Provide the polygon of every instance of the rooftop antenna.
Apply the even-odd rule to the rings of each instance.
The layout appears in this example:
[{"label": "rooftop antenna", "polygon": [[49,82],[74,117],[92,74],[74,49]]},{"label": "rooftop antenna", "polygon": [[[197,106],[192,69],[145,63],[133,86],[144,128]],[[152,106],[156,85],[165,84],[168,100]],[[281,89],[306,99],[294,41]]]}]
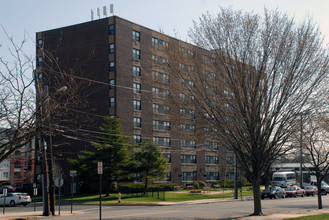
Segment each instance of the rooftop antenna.
[{"label": "rooftop antenna", "polygon": [[106,18],[107,16],[107,10],[106,6],[103,6],[103,14]]},{"label": "rooftop antenna", "polygon": [[110,14],[113,15],[114,15],[114,13],[113,4],[110,4]]},{"label": "rooftop antenna", "polygon": [[101,9],[97,8],[97,15],[99,18],[100,20],[100,10]]},{"label": "rooftop antenna", "polygon": [[92,9],[91,10],[91,21],[95,20],[94,19],[94,13]]}]

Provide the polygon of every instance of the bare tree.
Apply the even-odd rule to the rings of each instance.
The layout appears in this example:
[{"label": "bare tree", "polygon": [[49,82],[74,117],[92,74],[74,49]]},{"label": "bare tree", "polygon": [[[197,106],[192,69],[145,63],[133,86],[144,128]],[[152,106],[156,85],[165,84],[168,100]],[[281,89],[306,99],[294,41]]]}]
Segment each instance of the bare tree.
[{"label": "bare tree", "polygon": [[[0,56],[0,107],[1,111],[0,116],[0,161],[2,161],[10,156],[13,152],[22,147],[36,138],[36,154],[39,159],[36,163],[42,163],[45,175],[50,175],[50,183],[52,202],[52,211],[54,215],[55,202],[52,169],[53,164],[52,143],[52,136],[64,131],[73,130],[70,126],[61,126],[64,120],[72,119],[72,114],[66,110],[77,106],[79,102],[77,84],[72,76],[74,69],[67,73],[61,70],[58,64],[59,60],[51,55],[52,53],[43,49],[40,45],[36,44],[41,54],[36,62],[37,66],[34,65],[35,60],[23,50],[26,43],[25,39],[17,45],[14,38],[9,36],[6,31],[2,29],[6,35],[10,43],[9,53],[11,56],[5,58]],[[45,74],[52,74],[51,81],[45,78]],[[45,58],[48,62],[43,65],[40,65]],[[50,187],[46,182],[46,188]],[[50,147],[46,148],[46,143]],[[50,215],[47,211],[45,215]]]},{"label": "bare tree", "polygon": [[323,40],[320,32],[310,19],[298,24],[286,15],[276,11],[269,11],[265,9],[264,16],[253,13],[248,13],[221,8],[215,18],[209,14],[203,15],[190,31],[191,40],[199,49],[177,41],[173,40],[163,56],[168,60],[163,66],[170,75],[170,87],[173,109],[183,106],[192,109],[195,113],[195,125],[199,127],[199,138],[210,138],[215,139],[224,146],[235,153],[241,168],[245,171],[253,185],[254,209],[253,215],[262,215],[262,210],[260,196],[260,178],[269,168],[273,162],[288,151],[290,138],[297,125],[296,119],[301,112],[309,110],[312,106],[308,101],[311,96],[315,94],[322,79],[326,76],[328,67],[328,54],[323,47]]},{"label": "bare tree", "polygon": [[303,117],[304,126],[303,127],[302,146],[310,156],[310,160],[312,165],[314,169],[310,170],[311,174],[315,175],[317,183],[318,193],[318,208],[321,209],[323,208],[322,201],[322,194],[321,183],[329,172],[329,153],[328,140],[329,136],[328,123],[328,115],[324,112],[316,112],[316,114],[313,114]]},{"label": "bare tree", "polygon": [[35,120],[35,111],[34,86],[32,73],[30,72],[33,68],[33,59],[22,51],[25,41],[23,41],[19,44],[15,44],[14,39],[7,36],[10,41],[12,48],[9,49],[10,54],[14,60],[7,61],[2,57],[0,57],[0,105],[1,112],[0,115],[0,127],[1,125],[0,136],[1,141],[0,148],[0,161],[3,161],[17,149],[28,143],[35,135],[35,128],[34,124]]}]

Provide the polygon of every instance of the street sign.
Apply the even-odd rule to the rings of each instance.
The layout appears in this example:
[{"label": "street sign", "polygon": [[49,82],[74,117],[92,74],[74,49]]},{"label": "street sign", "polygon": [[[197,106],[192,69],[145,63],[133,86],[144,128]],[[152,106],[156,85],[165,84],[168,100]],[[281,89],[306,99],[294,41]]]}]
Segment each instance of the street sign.
[{"label": "street sign", "polygon": [[55,180],[55,186],[58,187],[62,187],[64,182],[63,178],[57,177]]},{"label": "street sign", "polygon": [[33,195],[35,196],[39,193],[37,191],[39,190],[36,188],[34,188],[33,191]]},{"label": "street sign", "polygon": [[98,169],[97,173],[99,174],[103,174],[103,162],[98,162]]},{"label": "street sign", "polygon": [[72,170],[70,170],[70,177],[76,177],[76,171]]},{"label": "street sign", "polygon": [[3,188],[3,196],[6,197],[7,195],[7,188]]}]

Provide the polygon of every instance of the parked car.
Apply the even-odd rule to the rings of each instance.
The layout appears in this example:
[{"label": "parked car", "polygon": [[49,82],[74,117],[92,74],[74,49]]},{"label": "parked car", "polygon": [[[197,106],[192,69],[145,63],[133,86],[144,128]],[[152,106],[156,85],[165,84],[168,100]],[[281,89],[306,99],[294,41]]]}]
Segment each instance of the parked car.
[{"label": "parked car", "polygon": [[261,199],[268,198],[272,199],[273,197],[274,199],[281,198],[285,198],[285,192],[281,187],[277,186],[273,186],[271,187],[267,187],[261,194]]},{"label": "parked car", "polygon": [[16,191],[21,192],[28,193],[30,195],[34,194],[33,193],[33,183],[18,183],[14,186],[16,187]]},{"label": "parked car", "polygon": [[12,192],[16,191],[16,188],[10,185],[1,185],[0,188],[0,193],[3,193],[3,189],[6,188],[7,190],[7,192]]},{"label": "parked car", "polygon": [[305,195],[308,196],[313,196],[318,193],[317,187],[315,186],[307,186],[303,189],[305,190]]},{"label": "parked car", "polygon": [[294,186],[286,188],[285,193],[287,198],[288,196],[291,197],[295,197],[299,196],[304,197],[305,193],[305,190],[300,188],[299,186]]},{"label": "parked car", "polygon": [[[328,192],[329,194],[329,186],[326,182],[322,181],[321,182],[321,194],[323,195],[327,195]],[[317,182],[315,181],[311,181],[310,184],[312,186],[317,186]]]},{"label": "parked car", "polygon": [[4,204],[4,199],[5,201],[5,205],[10,205],[11,207],[15,207],[13,206],[21,204],[25,206],[31,203],[31,197],[26,193],[18,193],[12,192],[14,193],[7,193],[7,197],[6,195],[5,199],[3,195],[0,195],[0,206]]}]

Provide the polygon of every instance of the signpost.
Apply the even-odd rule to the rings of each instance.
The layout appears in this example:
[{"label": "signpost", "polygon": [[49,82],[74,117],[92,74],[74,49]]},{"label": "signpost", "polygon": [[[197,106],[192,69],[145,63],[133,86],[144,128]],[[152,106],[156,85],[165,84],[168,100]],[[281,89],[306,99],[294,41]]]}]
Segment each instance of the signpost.
[{"label": "signpost", "polygon": [[33,188],[34,202],[34,213],[36,210],[36,199],[37,191],[37,187],[36,183],[33,183]]},{"label": "signpost", "polygon": [[5,214],[5,208],[6,200],[7,192],[7,188],[3,188],[3,195],[4,201],[3,205],[4,203],[3,208],[3,214]]},{"label": "signpost", "polygon": [[59,187],[59,216],[60,214],[61,200],[61,188],[63,185],[64,181],[61,176],[61,175],[55,179],[55,183],[56,187]]},{"label": "signpost", "polygon": [[101,220],[101,214],[102,198],[102,182],[103,166],[103,162],[98,162],[98,166],[97,173],[99,174],[100,178],[100,200],[99,203],[100,201],[99,205],[100,203],[99,207],[100,205],[99,210],[99,219]]},{"label": "signpost", "polygon": [[70,173],[71,178],[72,176],[71,191],[71,214],[73,211],[73,198],[74,184],[74,178],[76,175],[76,171],[71,170]]}]

